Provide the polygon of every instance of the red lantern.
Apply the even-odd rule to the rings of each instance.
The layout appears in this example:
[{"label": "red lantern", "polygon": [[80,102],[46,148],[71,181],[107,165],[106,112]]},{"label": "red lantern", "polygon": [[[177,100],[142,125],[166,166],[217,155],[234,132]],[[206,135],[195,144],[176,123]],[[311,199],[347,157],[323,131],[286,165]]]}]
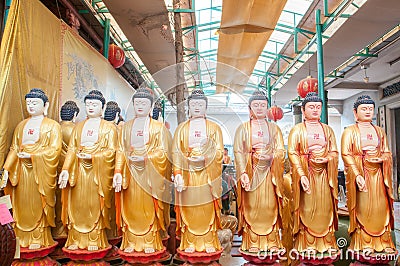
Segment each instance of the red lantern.
[{"label": "red lantern", "polygon": [[[118,68],[122,66],[123,65],[125,61],[125,57],[124,50],[116,45],[114,44],[110,44],[109,47],[108,60],[114,68]],[[102,54],[102,49],[100,51]]]},{"label": "red lantern", "polygon": [[279,107],[275,105],[276,106],[273,106],[269,109],[267,114],[268,118],[269,119],[275,121],[279,120],[283,118],[283,110]]},{"label": "red lantern", "polygon": [[308,92],[317,92],[318,94],[318,81],[317,79],[310,76],[306,77],[308,78],[303,79],[298,83],[297,88],[298,94],[299,94],[301,98],[305,98]]}]

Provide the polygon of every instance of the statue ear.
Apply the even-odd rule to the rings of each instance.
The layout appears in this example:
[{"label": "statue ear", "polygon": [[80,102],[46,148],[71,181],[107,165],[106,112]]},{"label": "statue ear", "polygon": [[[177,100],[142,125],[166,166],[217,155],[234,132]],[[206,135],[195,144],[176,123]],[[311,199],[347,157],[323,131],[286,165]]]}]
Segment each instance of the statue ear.
[{"label": "statue ear", "polygon": [[355,109],[353,109],[354,119],[357,123],[358,119],[357,110]]},{"label": "statue ear", "polygon": [[49,102],[46,102],[44,106],[44,116],[47,116],[48,114]]},{"label": "statue ear", "polygon": [[74,115],[72,121],[74,124],[76,122],[77,114],[79,113],[75,112],[74,111]]},{"label": "statue ear", "polygon": [[119,119],[119,112],[117,112],[114,119],[114,123],[117,124]]}]

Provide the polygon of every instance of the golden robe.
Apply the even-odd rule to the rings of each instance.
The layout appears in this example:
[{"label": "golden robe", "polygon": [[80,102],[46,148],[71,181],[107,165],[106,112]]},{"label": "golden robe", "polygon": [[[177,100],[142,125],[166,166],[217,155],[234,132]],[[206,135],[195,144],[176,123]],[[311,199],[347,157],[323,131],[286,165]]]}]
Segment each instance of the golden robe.
[{"label": "golden robe", "polygon": [[[291,164],[293,193],[294,201],[294,222],[293,231],[295,238],[294,248],[300,252],[308,248],[312,248],[320,252],[324,252],[332,248],[337,249],[337,246],[334,234],[338,227],[337,205],[338,199],[338,154],[334,132],[327,124],[321,124],[325,135],[326,145],[320,150],[308,151],[307,130],[304,123],[299,123],[293,127],[289,135],[288,144],[288,153]],[[301,185],[301,176],[305,176],[309,179],[311,194],[305,193]],[[328,163],[315,163],[310,161],[311,158],[328,158]]]},{"label": "golden robe", "polygon": [[[343,133],[341,141],[341,152],[345,167],[347,195],[347,205],[350,216],[349,234],[351,235],[351,242],[349,248],[356,251],[362,250],[366,248],[371,248],[378,252],[382,251],[386,248],[391,248],[395,249],[390,233],[391,229],[394,229],[393,200],[394,200],[392,188],[392,155],[389,149],[386,135],[380,127],[374,126],[379,140],[378,148],[371,154],[367,154],[362,151],[360,132],[357,125],[353,125],[346,128]],[[363,176],[366,183],[367,192],[359,192],[356,182],[356,176]],[[382,159],[383,163],[372,163],[364,160],[371,157],[377,157]]]},{"label": "golden robe", "polygon": [[[62,190],[56,185],[56,200],[55,215],[56,213],[55,223],[56,227],[52,229],[52,234],[54,238],[58,238],[62,237],[63,238],[67,237],[67,232],[62,222],[61,215],[62,217],[62,201],[67,200],[66,193],[62,193]],[[63,121],[59,124],[61,125],[62,143],[62,147],[61,154],[58,166],[58,174],[60,174],[64,163],[66,154],[68,150],[68,146],[69,142],[73,129],[76,124],[71,121]]]},{"label": "golden robe", "polygon": [[[271,154],[273,158],[271,165],[262,165],[254,155],[252,141],[251,126],[251,122],[244,122],[237,130],[235,136],[234,145],[235,163],[238,182],[238,197],[239,221],[238,234],[243,235],[241,249],[246,251],[253,247],[265,251],[269,250],[272,247],[282,248],[279,232],[282,226],[282,209],[283,177],[285,153],[283,139],[281,131],[277,125],[272,123],[267,122],[270,141],[266,147],[267,154]],[[245,172],[248,174],[251,185],[250,191],[245,191],[240,182],[240,175]]]},{"label": "golden robe", "polygon": [[[55,227],[55,188],[57,184],[57,169],[61,148],[61,134],[60,125],[55,121],[45,117],[41,123],[39,139],[35,144],[22,145],[23,131],[26,124],[29,119],[24,120],[18,124],[15,130],[9,153],[3,168],[9,172],[9,180],[12,186],[7,188],[7,193],[11,194],[13,209],[13,215],[16,223],[15,230],[16,234],[19,238],[21,247],[27,247],[31,244],[39,244],[42,246],[50,246],[55,243],[52,237],[50,227]],[[17,155],[18,152],[26,152],[31,154],[31,158],[20,159]]]},{"label": "golden robe", "polygon": [[[189,139],[190,119],[178,126],[175,132],[172,147],[173,168],[175,176],[178,172],[183,175],[185,190],[176,193],[175,199],[176,207],[177,235],[181,237],[180,250],[184,250],[190,247],[194,248],[196,252],[205,252],[206,248],[213,247],[217,250],[221,250],[221,246],[218,239],[217,230],[221,228],[220,218],[222,185],[222,181],[221,177],[222,169],[223,145],[222,132],[220,128],[216,123],[206,120],[206,126],[207,142],[199,149],[193,149],[189,147]],[[188,156],[205,156],[205,166],[201,164],[188,162]]]},{"label": "golden robe", "polygon": [[[171,180],[171,163],[168,157],[171,143],[171,135],[164,125],[156,120],[150,119],[149,128],[149,139],[143,150],[133,148],[131,144],[131,136],[134,120],[127,121],[122,128],[119,139],[119,144],[116,156],[116,161],[115,172],[123,174],[121,193],[117,194],[120,198],[121,210],[116,212],[122,216],[121,223],[123,234],[123,238],[121,246],[122,250],[128,247],[133,247],[135,252],[143,252],[145,248],[152,248],[157,251],[163,250],[161,231],[166,232],[169,225],[169,203],[171,199],[171,191],[166,191],[166,180]],[[145,162],[130,162],[127,156],[145,156]],[[168,217],[164,217],[166,213]]]},{"label": "golden robe", "polygon": [[[108,243],[106,235],[105,228],[110,228],[109,211],[111,207],[112,187],[112,182],[114,171],[115,154],[117,143],[117,133],[116,128],[113,124],[101,119],[99,130],[98,141],[92,146],[87,147],[81,146],[81,136],[85,120],[76,125],[72,133],[63,169],[70,173],[69,180],[69,186],[67,186],[68,200],[63,203],[63,223],[67,225],[68,231],[68,235],[66,246],[74,245],[78,245],[79,249],[86,249],[90,246],[97,246],[101,249],[108,247]],[[75,155],[79,152],[91,154],[92,159],[80,159]]]}]

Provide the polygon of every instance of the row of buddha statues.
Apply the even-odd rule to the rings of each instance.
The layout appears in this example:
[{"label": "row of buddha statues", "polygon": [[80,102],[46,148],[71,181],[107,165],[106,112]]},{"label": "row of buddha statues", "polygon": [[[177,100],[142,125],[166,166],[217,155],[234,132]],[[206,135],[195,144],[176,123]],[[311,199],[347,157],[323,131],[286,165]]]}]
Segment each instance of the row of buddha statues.
[{"label": "row of buddha statues", "polygon": [[[140,252],[150,254],[165,249],[161,240],[166,237],[169,224],[169,206],[174,193],[177,229],[176,233],[180,240],[178,251],[182,254],[216,254],[222,250],[217,233],[220,228],[221,204],[221,170],[224,150],[222,132],[220,126],[206,118],[208,100],[203,91],[195,88],[187,100],[190,119],[178,125],[173,137],[163,123],[149,117],[154,99],[151,89],[139,88],[133,96],[134,118],[118,126],[101,118],[106,101],[100,91],[92,90],[84,99],[87,119],[76,124],[72,123],[79,110],[74,102],[68,102],[61,109],[61,116],[70,118],[60,124],[45,115],[50,102],[42,89],[32,89],[25,97],[27,110],[30,117],[19,123],[14,132],[10,151],[4,164],[2,187],[11,195],[16,234],[19,238],[21,247],[39,249],[54,244],[51,228],[56,226],[56,219],[62,221],[67,237],[65,249],[96,251],[109,247],[105,229],[110,227],[110,212],[114,205],[117,224],[122,233],[121,250],[126,253]],[[323,102],[316,93],[308,93],[302,102],[303,122],[294,126],[289,135],[287,152],[291,166],[291,192],[293,207],[289,212],[293,222],[289,233],[282,218],[286,208],[283,177],[286,152],[281,131],[276,124],[267,121],[268,101],[264,92],[255,91],[248,101],[250,119],[237,127],[234,142],[234,160],[238,179],[237,196],[239,223],[238,232],[242,237],[241,251],[249,254],[283,252],[282,235],[289,234],[293,237],[293,248],[300,252],[310,251],[335,253],[339,251],[334,233],[338,228],[338,168],[339,152],[332,127],[319,122]],[[372,124],[375,102],[368,96],[362,95],[354,104],[355,123],[344,130],[341,140],[341,154],[345,167],[347,194],[347,205],[350,221],[348,231],[351,237],[349,249],[359,252],[364,251],[394,253],[395,249],[391,236],[393,224],[392,157],[384,130]],[[109,120],[120,120],[116,106],[114,114]],[[58,211],[56,198],[62,201]]]}]

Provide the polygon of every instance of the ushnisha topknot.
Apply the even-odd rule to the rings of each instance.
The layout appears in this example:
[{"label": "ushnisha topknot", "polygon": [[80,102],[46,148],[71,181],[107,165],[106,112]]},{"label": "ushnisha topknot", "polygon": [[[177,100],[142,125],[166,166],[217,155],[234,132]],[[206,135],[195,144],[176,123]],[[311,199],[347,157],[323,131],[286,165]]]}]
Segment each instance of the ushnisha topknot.
[{"label": "ushnisha topknot", "polygon": [[254,91],[252,95],[249,99],[249,105],[250,105],[252,101],[257,100],[264,100],[268,101],[268,99],[265,93],[261,91],[257,90],[255,91]]},{"label": "ushnisha topknot", "polygon": [[133,102],[135,98],[146,98],[150,100],[150,101],[152,105],[154,100],[153,93],[149,88],[138,88],[135,93],[132,97],[132,100]]},{"label": "ushnisha topknot", "polygon": [[119,113],[120,115],[121,111],[121,108],[119,107],[117,102],[113,101],[108,101],[110,102],[107,102],[104,114],[104,120],[109,121],[114,121],[116,117],[116,114]]},{"label": "ushnisha topknot", "polygon": [[320,98],[316,92],[308,92],[305,98],[303,99],[302,104],[303,109],[307,103],[312,102],[321,102],[321,103],[323,102],[321,98]]},{"label": "ushnisha topknot", "polygon": [[85,101],[89,99],[96,100],[100,100],[102,103],[102,108],[104,107],[105,103],[106,102],[104,97],[102,93],[100,91],[96,90],[91,90],[93,91],[90,91],[88,95],[85,96],[84,101],[85,102],[87,102]]},{"label": "ushnisha topknot", "polygon": [[373,104],[375,108],[375,103],[369,95],[362,95],[358,97],[353,106],[353,109],[356,110],[357,110],[358,106],[362,104]]},{"label": "ushnisha topknot", "polygon": [[197,89],[194,89],[189,97],[188,97],[187,101],[188,105],[191,99],[192,100],[199,99],[207,101],[206,102],[206,106],[208,103],[208,99],[205,95],[203,90],[201,89],[195,88]]},{"label": "ushnisha topknot", "polygon": [[47,102],[48,102],[48,98],[42,89],[38,88],[32,88],[29,93],[28,92],[25,96],[25,101],[28,98],[39,98],[43,100],[44,104]]},{"label": "ushnisha topknot", "polygon": [[64,121],[72,121],[74,117],[75,113],[77,113],[78,114],[80,110],[76,103],[73,101],[68,101],[64,103],[64,104],[61,108],[60,113],[61,119]]}]

